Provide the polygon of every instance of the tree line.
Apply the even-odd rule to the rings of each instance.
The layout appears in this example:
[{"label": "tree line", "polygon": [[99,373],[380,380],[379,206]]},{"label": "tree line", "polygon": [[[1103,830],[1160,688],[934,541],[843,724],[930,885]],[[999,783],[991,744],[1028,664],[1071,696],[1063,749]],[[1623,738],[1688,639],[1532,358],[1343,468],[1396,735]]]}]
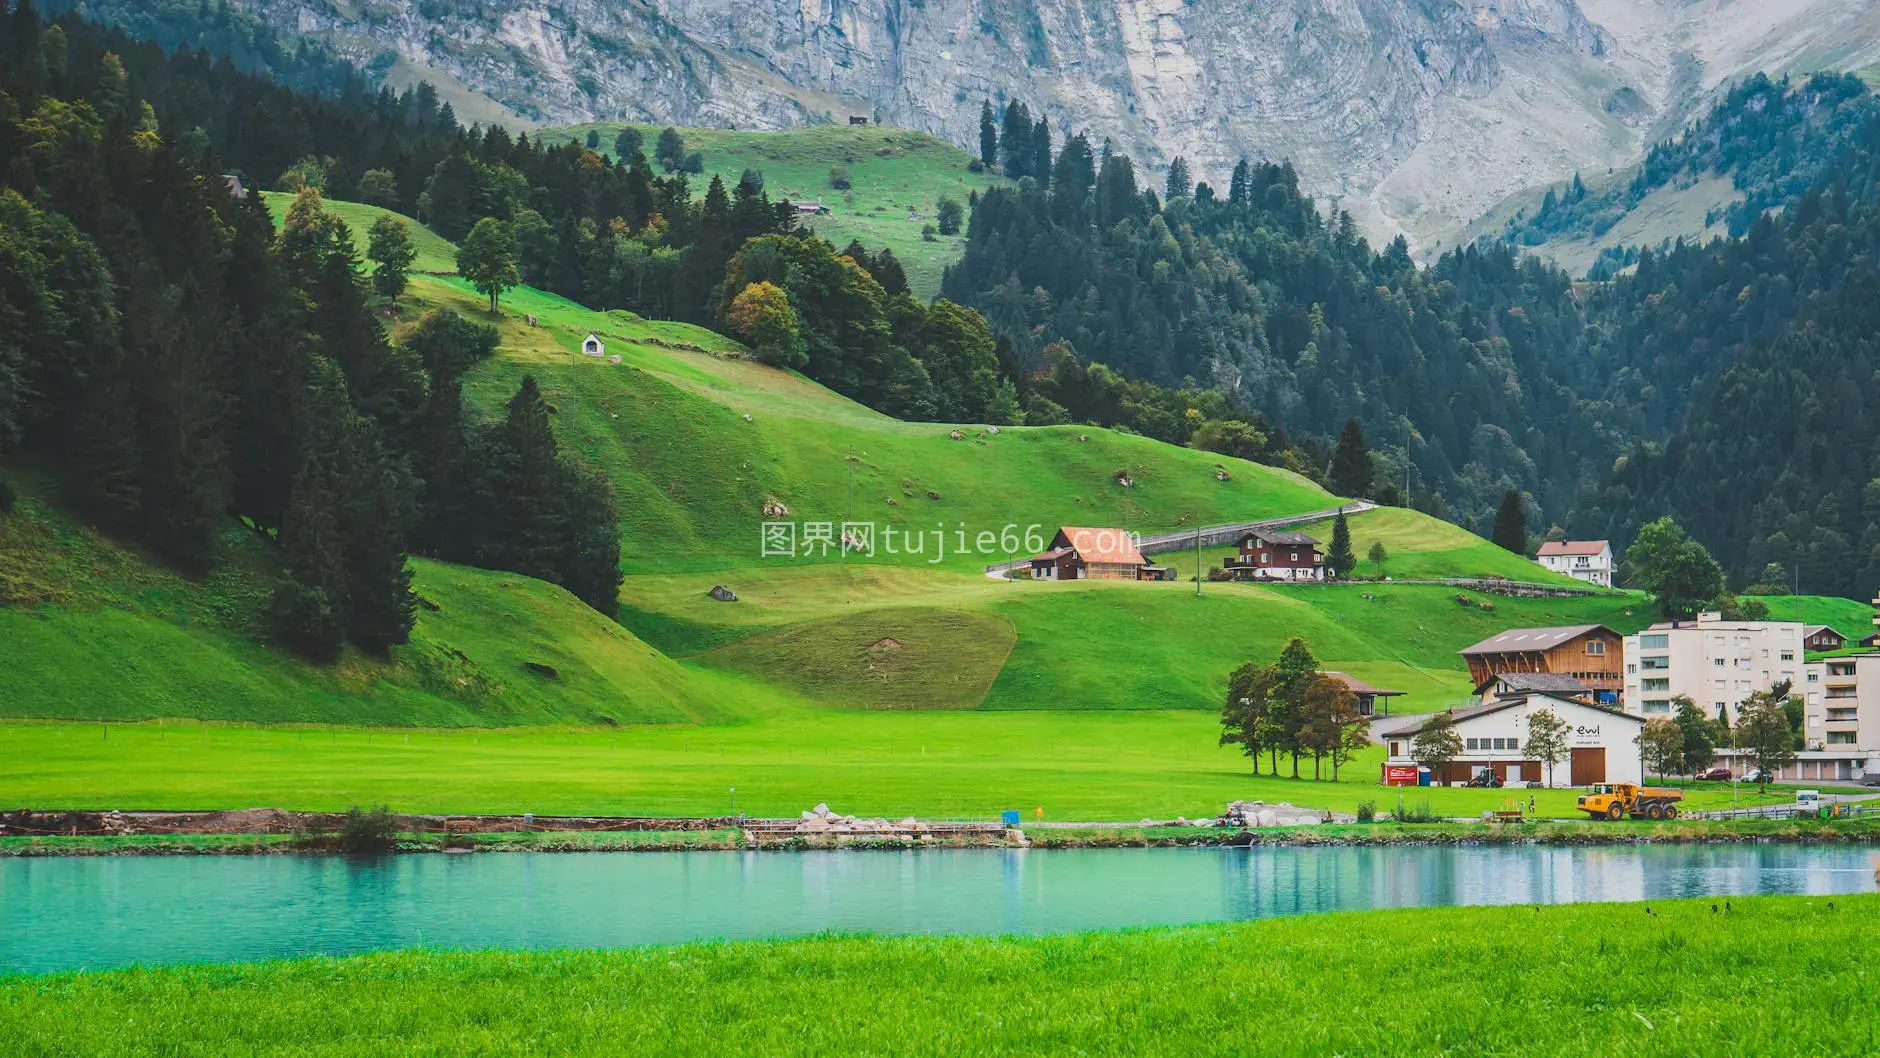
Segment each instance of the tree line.
[{"label": "tree line", "polygon": [[1272,663],[1245,662],[1229,675],[1225,702],[1220,715],[1220,745],[1235,745],[1250,758],[1255,776],[1261,773],[1261,756],[1268,758],[1268,774],[1279,775],[1281,756],[1290,758],[1291,778],[1299,779],[1301,758],[1312,759],[1314,780],[1323,778],[1323,765],[1329,761],[1332,781],[1337,781],[1340,768],[1368,745],[1369,719],[1358,712],[1355,697],[1344,682],[1323,672],[1304,640],[1295,636]]},{"label": "tree line", "polygon": [[[211,145],[165,134],[166,96],[144,96],[114,47],[129,42],[78,19],[47,25],[24,3],[8,14],[0,58],[0,275],[0,451],[22,448],[57,471],[66,498],[100,526],[197,575],[217,564],[222,534],[238,524],[263,537],[279,556],[274,637],[313,658],[330,660],[346,642],[378,654],[409,637],[415,603],[406,556],[415,551],[519,570],[560,582],[606,613],[615,609],[617,527],[603,484],[571,471],[530,423],[506,424],[504,435],[467,425],[455,376],[494,346],[494,335],[449,317],[427,319],[411,343],[389,341],[347,229],[311,189],[297,198],[278,234],[260,196],[234,192]],[[267,95],[273,88],[229,70],[214,83],[235,94]],[[163,63],[144,49],[146,71]]]}]

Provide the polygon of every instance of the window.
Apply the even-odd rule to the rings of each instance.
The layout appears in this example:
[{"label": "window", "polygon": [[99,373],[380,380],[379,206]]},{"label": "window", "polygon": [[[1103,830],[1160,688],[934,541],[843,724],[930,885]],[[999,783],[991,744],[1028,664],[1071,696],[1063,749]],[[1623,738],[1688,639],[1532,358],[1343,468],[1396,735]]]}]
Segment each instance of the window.
[{"label": "window", "polygon": [[1644,671],[1669,670],[1669,658],[1664,656],[1655,656],[1640,658],[1640,666]]},{"label": "window", "polygon": [[1398,757],[1402,755],[1401,750],[1401,743],[1393,740],[1390,744],[1390,755],[1393,757]]},{"label": "window", "polygon": [[1828,732],[1826,738],[1827,744],[1842,745],[1853,745],[1856,740],[1854,732]]},{"label": "window", "polygon": [[1637,667],[1636,663],[1628,663],[1626,668],[1627,674],[1637,673]]},{"label": "window", "polygon": [[1604,655],[1606,652],[1606,642],[1598,640],[1593,640],[1586,644],[1586,654],[1595,656]]},{"label": "window", "polygon": [[1780,660],[1785,661],[1794,661],[1794,652],[1791,650],[1785,650],[1780,652]]},{"label": "window", "polygon": [[1476,738],[1467,738],[1465,741],[1465,749],[1468,751],[1475,751],[1479,749],[1479,744],[1480,740]]},{"label": "window", "polygon": [[1507,739],[1507,749],[1513,751],[1520,749],[1520,739],[1517,737],[1511,737]]},{"label": "window", "polygon": [[1295,551],[1290,554],[1290,558],[1292,562],[1297,562],[1299,558],[1299,554]]},{"label": "window", "polygon": [[1819,681],[1819,674],[1814,671],[1808,671],[1806,678],[1807,682],[1814,683]]},{"label": "window", "polygon": [[1646,714],[1668,714],[1670,710],[1670,702],[1666,699],[1646,699],[1642,705],[1642,712]]},{"label": "window", "polygon": [[1639,645],[1641,649],[1656,649],[1668,648],[1668,634],[1642,634],[1639,638]]},{"label": "window", "polygon": [[1669,691],[1669,682],[1668,678],[1647,678],[1642,681],[1644,690],[1653,691]]},{"label": "window", "polygon": [[1713,667],[1721,668],[1726,666],[1726,659],[1719,657],[1712,659]]}]

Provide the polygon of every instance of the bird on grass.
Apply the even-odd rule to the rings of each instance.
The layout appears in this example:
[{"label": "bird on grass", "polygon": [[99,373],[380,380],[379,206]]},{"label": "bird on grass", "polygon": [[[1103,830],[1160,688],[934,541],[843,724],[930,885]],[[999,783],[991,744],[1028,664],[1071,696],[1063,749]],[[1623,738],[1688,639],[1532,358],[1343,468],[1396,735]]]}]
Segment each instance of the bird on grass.
[{"label": "bird on grass", "polygon": [[1647,904],[1644,908],[1645,913],[1649,916],[1657,917],[1650,907]]},{"label": "bird on grass", "polygon": [[1710,911],[1714,914],[1719,913],[1719,908],[1717,904],[1713,903],[1710,907]]},{"label": "bird on grass", "polygon": [[1724,902],[1724,912],[1728,914],[1731,910],[1731,905],[1729,901]]}]

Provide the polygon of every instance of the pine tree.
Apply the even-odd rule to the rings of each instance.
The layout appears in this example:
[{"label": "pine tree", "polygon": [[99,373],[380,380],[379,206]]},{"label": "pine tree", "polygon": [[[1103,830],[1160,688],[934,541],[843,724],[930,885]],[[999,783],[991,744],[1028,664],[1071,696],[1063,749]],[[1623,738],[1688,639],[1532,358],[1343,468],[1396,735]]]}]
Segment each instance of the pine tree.
[{"label": "pine tree", "polygon": [[1000,138],[1004,174],[1007,178],[1015,180],[1030,174],[1032,152],[1026,148],[1031,142],[1032,123],[1027,108],[1015,98],[1007,103],[1003,116]]},{"label": "pine tree", "polygon": [[989,170],[996,164],[999,142],[995,114],[989,99],[982,102],[979,126],[979,156],[983,165]]},{"label": "pine tree", "polygon": [[350,501],[346,513],[347,596],[349,604],[347,628],[349,638],[364,651],[383,656],[390,646],[407,642],[414,622],[414,600],[406,557],[406,533],[413,518],[412,499],[414,484],[403,460],[387,453],[374,421],[357,419],[352,447],[356,456],[349,470]]},{"label": "pine tree", "polygon": [[1050,180],[1053,156],[1050,131],[1047,119],[1040,115],[1033,127],[1031,137],[1032,160],[1029,166],[1029,174],[1042,185]]},{"label": "pine tree", "polygon": [[284,578],[274,594],[275,635],[289,647],[316,661],[334,661],[343,645],[349,610],[345,520],[351,501],[347,469],[352,463],[355,419],[338,366],[322,359],[313,365],[299,445],[301,458],[279,535]]},{"label": "pine tree", "polygon": [[1192,191],[1192,179],[1188,165],[1183,157],[1177,156],[1170,164],[1165,183],[1165,198],[1170,201],[1191,196]]},{"label": "pine tree", "polygon": [[1353,547],[1351,535],[1345,513],[1341,507],[1336,516],[1329,550],[1327,554],[1327,564],[1332,575],[1336,577],[1349,577],[1356,568],[1357,563]]},{"label": "pine tree", "polygon": [[1361,425],[1356,418],[1348,419],[1340,435],[1328,473],[1329,490],[1342,497],[1361,498],[1369,497],[1372,493],[1374,472]]},{"label": "pine tree", "polygon": [[506,417],[501,427],[502,461],[498,474],[502,507],[502,568],[552,582],[559,581],[558,573],[563,555],[568,506],[561,487],[563,481],[546,403],[533,376],[525,375],[515,396],[507,403]]},{"label": "pine tree", "polygon": [[560,583],[589,606],[611,619],[619,609],[618,590],[621,583],[619,530],[611,486],[604,475],[583,466],[565,464],[562,485],[568,511],[565,542],[561,562]]},{"label": "pine tree", "polygon": [[1247,160],[1243,157],[1237,161],[1230,178],[1228,201],[1230,205],[1246,205],[1250,197],[1251,181],[1250,169]]},{"label": "pine tree", "polygon": [[1525,555],[1527,550],[1527,535],[1524,497],[1518,489],[1510,487],[1506,492],[1494,520],[1491,532],[1491,541],[1506,550],[1518,555]]}]

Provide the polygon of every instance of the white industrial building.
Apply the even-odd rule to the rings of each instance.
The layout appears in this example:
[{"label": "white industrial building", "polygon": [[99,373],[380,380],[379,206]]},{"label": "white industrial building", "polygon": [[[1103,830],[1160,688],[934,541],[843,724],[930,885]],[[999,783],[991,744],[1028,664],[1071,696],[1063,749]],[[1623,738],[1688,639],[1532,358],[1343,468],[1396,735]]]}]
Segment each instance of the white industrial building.
[{"label": "white industrial building", "polygon": [[[1463,754],[1448,764],[1442,774],[1428,776],[1432,785],[1460,785],[1490,769],[1508,786],[1548,782],[1546,765],[1525,752],[1530,714],[1549,709],[1569,725],[1569,754],[1552,767],[1552,786],[1580,786],[1604,782],[1642,782],[1642,752],[1637,739],[1646,721],[1641,717],[1564,695],[1530,692],[1451,711],[1464,747]],[[1433,719],[1426,716],[1380,735],[1387,751],[1382,780],[1391,785],[1419,785],[1418,767],[1413,756],[1415,739]]]}]

